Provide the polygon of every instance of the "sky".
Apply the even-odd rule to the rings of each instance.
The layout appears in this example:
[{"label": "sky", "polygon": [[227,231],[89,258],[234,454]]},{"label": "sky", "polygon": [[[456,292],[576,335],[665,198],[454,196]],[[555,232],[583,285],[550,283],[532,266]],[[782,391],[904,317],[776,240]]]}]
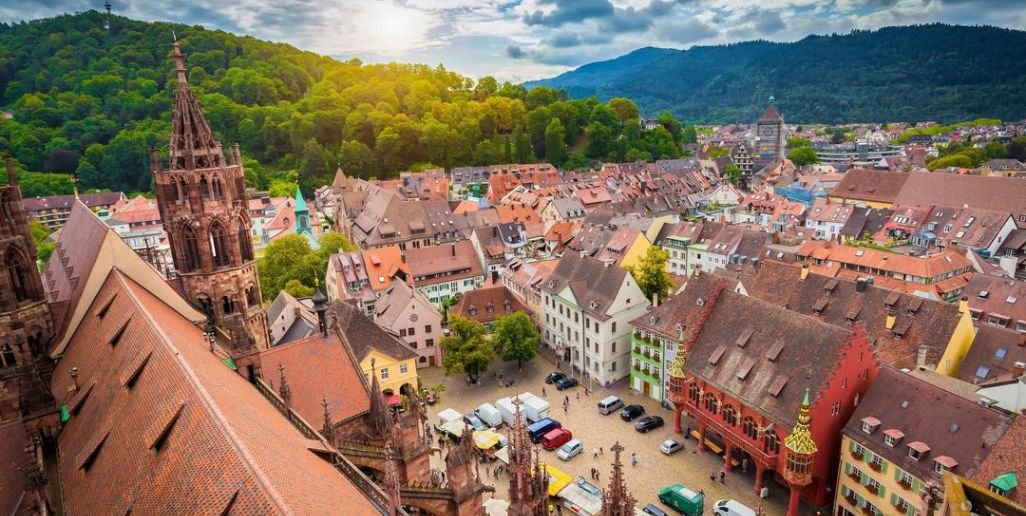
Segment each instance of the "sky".
[{"label": "sky", "polygon": [[[644,46],[685,49],[693,46],[752,40],[795,41],[810,34],[846,33],[850,30],[935,22],[969,25],[989,25],[1026,29],[1026,0],[507,0],[110,0],[116,14],[143,20],[162,20],[209,27],[291,44],[300,48],[343,59],[356,57],[366,62],[399,61],[440,65],[475,78],[490,74],[501,80],[521,81],[553,76],[590,62],[610,59]],[[103,0],[1,0],[0,21],[27,20],[103,7]]]}]

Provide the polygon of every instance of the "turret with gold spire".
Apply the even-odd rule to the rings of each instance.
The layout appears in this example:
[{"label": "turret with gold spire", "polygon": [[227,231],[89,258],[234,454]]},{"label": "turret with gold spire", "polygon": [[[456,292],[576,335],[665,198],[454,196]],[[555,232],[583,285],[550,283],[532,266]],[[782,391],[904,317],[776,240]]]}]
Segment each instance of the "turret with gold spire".
[{"label": "turret with gold spire", "polygon": [[785,470],[783,476],[790,488],[790,494],[788,516],[796,516],[799,510],[800,490],[811,483],[814,457],[818,450],[810,429],[811,422],[810,407],[810,394],[807,388],[800,410],[797,421],[792,431],[784,440],[787,455]]},{"label": "turret with gold spire", "polygon": [[674,404],[675,409],[674,414],[674,431],[680,433],[681,431],[681,417],[686,401],[686,391],[687,377],[684,369],[686,364],[687,353],[684,336],[684,329],[682,325],[678,325],[678,330],[679,334],[678,339],[677,352],[674,360],[668,370],[669,380],[668,400]]}]

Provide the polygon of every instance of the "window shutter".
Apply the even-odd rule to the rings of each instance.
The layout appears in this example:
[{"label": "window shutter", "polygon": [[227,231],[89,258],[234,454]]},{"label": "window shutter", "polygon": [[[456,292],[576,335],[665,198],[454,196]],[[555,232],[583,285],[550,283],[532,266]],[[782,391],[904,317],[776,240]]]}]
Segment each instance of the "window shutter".
[{"label": "window shutter", "polygon": [[845,463],[845,473],[849,475],[850,475],[852,471],[852,467],[850,463],[846,462]]}]

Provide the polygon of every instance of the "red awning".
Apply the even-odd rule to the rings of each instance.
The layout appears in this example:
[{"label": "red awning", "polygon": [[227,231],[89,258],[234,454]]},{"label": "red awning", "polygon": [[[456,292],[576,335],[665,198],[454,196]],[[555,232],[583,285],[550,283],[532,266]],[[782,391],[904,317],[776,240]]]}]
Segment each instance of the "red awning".
[{"label": "red awning", "polygon": [[401,405],[401,396],[393,394],[391,395],[386,395],[385,400],[388,405]]}]

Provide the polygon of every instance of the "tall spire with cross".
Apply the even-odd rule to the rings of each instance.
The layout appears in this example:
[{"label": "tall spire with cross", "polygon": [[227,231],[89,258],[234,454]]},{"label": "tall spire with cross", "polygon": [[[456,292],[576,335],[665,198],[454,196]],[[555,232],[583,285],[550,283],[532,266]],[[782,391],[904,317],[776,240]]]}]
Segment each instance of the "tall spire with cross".
[{"label": "tall spire with cross", "polygon": [[225,165],[224,155],[220,143],[216,140],[188,83],[184,60],[186,56],[181,50],[178,40],[173,43],[172,58],[175,64],[176,84],[174,95],[172,118],[172,129],[170,141],[170,170],[188,170],[220,167]]},{"label": "tall spire with cross", "polygon": [[627,489],[623,471],[623,465],[620,456],[624,447],[617,441],[611,449],[614,455],[609,485],[603,496],[604,501],[601,516],[633,516],[636,501]]}]

